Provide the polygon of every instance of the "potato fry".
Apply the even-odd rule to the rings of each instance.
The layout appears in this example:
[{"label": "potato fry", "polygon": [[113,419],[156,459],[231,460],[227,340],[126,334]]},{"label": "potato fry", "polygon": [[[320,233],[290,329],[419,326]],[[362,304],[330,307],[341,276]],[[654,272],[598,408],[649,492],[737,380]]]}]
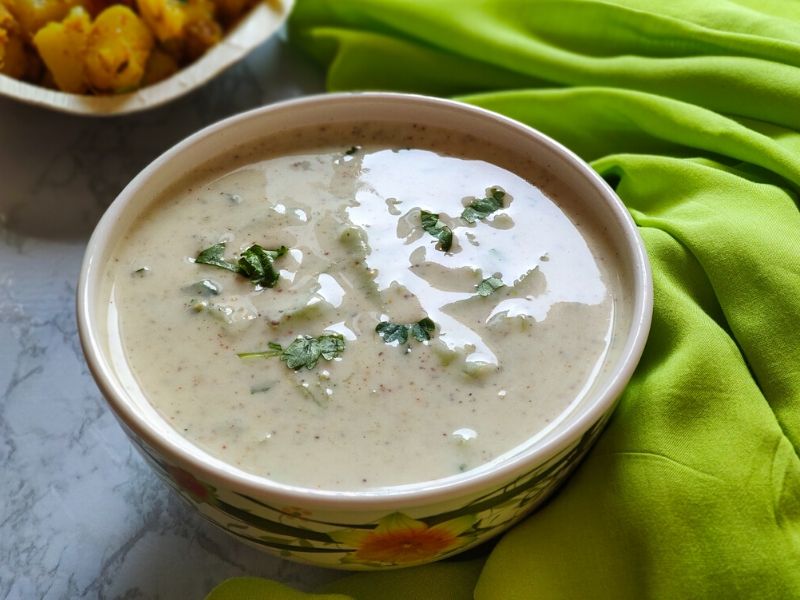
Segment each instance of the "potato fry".
[{"label": "potato fry", "polygon": [[49,23],[38,31],[34,37],[34,44],[59,89],[72,93],[83,93],[89,88],[84,71],[84,55],[86,50],[91,23],[89,15],[81,6],[72,9],[65,19],[60,23]]},{"label": "potato fry", "polygon": [[0,0],[14,17],[19,24],[22,35],[28,41],[32,40],[37,31],[49,22],[62,20],[74,6],[82,5],[82,0]]},{"label": "potato fry", "polygon": [[236,19],[242,15],[245,10],[254,4],[254,0],[213,0],[216,7],[216,13],[224,24],[228,25],[233,23]]},{"label": "potato fry", "polygon": [[209,0],[188,0],[184,7],[186,15],[186,24],[183,31],[184,45],[184,56],[187,60],[192,61],[199,57],[209,48],[218,43],[222,37],[222,28],[214,19],[215,5]]},{"label": "potato fry", "polygon": [[214,20],[215,6],[211,0],[137,0],[137,6],[140,13],[166,51],[178,60],[191,61],[203,54],[208,48],[219,42],[222,36],[221,26]]},{"label": "potato fry", "polygon": [[169,54],[159,48],[154,48],[149,57],[141,84],[143,86],[154,84],[167,78],[179,70],[178,62]]},{"label": "potato fry", "polygon": [[25,51],[24,44],[19,36],[14,36],[6,37],[4,32],[0,32],[0,73],[19,79],[24,79],[28,71],[28,57]]},{"label": "potato fry", "polygon": [[[235,23],[245,11],[260,0],[0,0],[0,73],[71,93],[122,93],[163,80],[201,56],[210,48],[221,41],[226,28]],[[271,5],[280,5],[280,0],[264,0]]]},{"label": "potato fry", "polygon": [[135,89],[139,84],[144,74],[146,64],[153,45],[153,36],[142,20],[130,9],[121,5],[114,5],[101,12],[93,24],[88,37],[85,60],[86,75],[90,87],[98,91],[120,92]]},{"label": "potato fry", "polygon": [[25,74],[27,70],[27,57],[24,49],[24,45],[17,22],[8,10],[0,3],[0,73],[16,78],[22,78]]},{"label": "potato fry", "polygon": [[162,42],[180,37],[186,21],[186,16],[180,0],[136,0],[137,8],[142,18],[153,32],[158,40]]}]

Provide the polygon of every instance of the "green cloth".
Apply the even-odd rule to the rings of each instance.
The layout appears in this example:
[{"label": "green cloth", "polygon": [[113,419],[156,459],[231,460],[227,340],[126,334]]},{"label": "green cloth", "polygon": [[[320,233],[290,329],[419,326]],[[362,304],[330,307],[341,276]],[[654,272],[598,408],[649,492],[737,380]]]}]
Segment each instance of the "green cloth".
[{"label": "green cloth", "polygon": [[[632,214],[647,245],[654,273],[655,307],[651,335],[641,363],[605,433],[558,497],[504,536],[482,564],[473,560],[392,572],[349,576],[327,589],[360,600],[386,598],[385,589],[405,589],[404,598],[549,599],[800,598],[800,212],[800,3],[792,0],[514,0],[299,0],[291,22],[291,39],[327,65],[329,89],[388,89],[454,96],[526,122],[574,149],[614,186]],[[449,579],[451,594],[440,592]],[[213,600],[233,597],[212,593]]]}]

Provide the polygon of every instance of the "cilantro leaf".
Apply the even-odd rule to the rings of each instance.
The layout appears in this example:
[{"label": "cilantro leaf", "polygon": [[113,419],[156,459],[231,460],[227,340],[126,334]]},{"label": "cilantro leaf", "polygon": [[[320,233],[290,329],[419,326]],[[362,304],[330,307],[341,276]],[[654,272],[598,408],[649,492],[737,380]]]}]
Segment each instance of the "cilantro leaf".
[{"label": "cilantro leaf", "polygon": [[299,369],[304,366],[310,369],[315,366],[320,356],[319,343],[315,338],[308,336],[304,336],[296,339],[284,349],[279,358],[291,369]]},{"label": "cilantro leaf", "polygon": [[316,338],[311,336],[299,336],[285,348],[273,341],[268,344],[268,350],[260,352],[238,353],[239,358],[264,358],[277,357],[285,363],[287,367],[296,370],[303,368],[313,369],[320,358],[330,361],[341,355],[345,348],[345,341],[342,335],[337,333],[322,335]]},{"label": "cilantro leaf", "polygon": [[474,200],[468,204],[462,213],[460,217],[468,223],[472,224],[479,220],[484,219],[492,213],[503,208],[504,204],[505,192],[495,187],[490,189],[490,195],[483,198]]},{"label": "cilantro leaf", "polygon": [[319,347],[319,352],[323,359],[330,361],[339,356],[344,351],[345,343],[343,336],[340,334],[329,334],[320,336],[317,340]]},{"label": "cilantro leaf", "polygon": [[206,249],[199,253],[195,260],[196,263],[214,266],[234,272],[238,272],[238,267],[224,259],[225,243],[221,242]]},{"label": "cilantro leaf", "polygon": [[400,345],[405,344],[408,340],[409,334],[418,341],[423,342],[431,339],[431,335],[435,328],[435,324],[431,319],[426,317],[415,323],[409,324],[401,324],[385,321],[380,322],[374,330],[382,337],[384,342],[388,344],[396,342]]},{"label": "cilantro leaf", "polygon": [[435,324],[431,319],[426,317],[410,326],[410,332],[412,336],[420,342],[430,340],[431,338],[431,334],[435,329]]},{"label": "cilantro leaf", "polygon": [[254,244],[245,250],[242,254],[238,262],[238,272],[243,275],[249,278],[252,283],[266,287],[273,287],[277,282],[279,278],[279,274],[274,268],[274,261],[278,258],[284,255],[288,251],[288,247],[282,246],[275,250],[268,250],[257,244]]},{"label": "cilantro leaf", "polygon": [[451,248],[453,235],[452,230],[439,219],[439,214],[423,210],[421,212],[421,223],[424,230],[431,235],[439,240],[438,246],[442,251],[447,252]]},{"label": "cilantro leaf", "polygon": [[381,322],[376,326],[375,330],[383,339],[386,344],[397,341],[400,345],[406,343],[408,339],[409,326],[390,322]]},{"label": "cilantro leaf", "polygon": [[490,277],[483,280],[476,286],[478,295],[485,297],[489,296],[493,293],[498,289],[506,285],[499,279],[495,277]]},{"label": "cilantro leaf", "polygon": [[274,266],[275,260],[287,253],[288,249],[285,245],[273,250],[268,250],[257,244],[252,245],[243,251],[237,263],[231,263],[224,259],[225,242],[221,242],[204,250],[196,257],[195,262],[228,270],[247,277],[255,285],[260,285],[264,287],[273,287],[280,277]]}]

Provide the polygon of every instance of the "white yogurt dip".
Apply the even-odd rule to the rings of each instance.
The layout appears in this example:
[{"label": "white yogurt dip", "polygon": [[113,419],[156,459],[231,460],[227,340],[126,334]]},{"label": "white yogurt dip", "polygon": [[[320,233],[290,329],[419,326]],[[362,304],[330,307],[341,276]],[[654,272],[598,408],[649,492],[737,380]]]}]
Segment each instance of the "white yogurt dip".
[{"label": "white yogurt dip", "polygon": [[[515,157],[483,140],[417,126],[390,129],[369,125],[294,130],[198,170],[159,197],[118,243],[106,274],[111,332],[119,332],[124,353],[115,357],[115,369],[130,370],[150,403],[183,436],[207,452],[246,471],[284,483],[325,490],[362,490],[442,478],[478,467],[542,435],[586,395],[604,367],[613,335],[619,289],[613,255],[601,233],[590,228],[567,194],[524,157]],[[246,275],[195,261],[211,247],[233,267],[254,243],[268,250],[287,249],[272,262],[278,281],[256,284]],[[335,342],[337,349],[312,361],[308,352],[296,352],[298,335]],[[477,200],[494,197],[500,208],[463,212]],[[426,229],[423,210],[435,216]],[[452,245],[442,242],[450,230]]]}]

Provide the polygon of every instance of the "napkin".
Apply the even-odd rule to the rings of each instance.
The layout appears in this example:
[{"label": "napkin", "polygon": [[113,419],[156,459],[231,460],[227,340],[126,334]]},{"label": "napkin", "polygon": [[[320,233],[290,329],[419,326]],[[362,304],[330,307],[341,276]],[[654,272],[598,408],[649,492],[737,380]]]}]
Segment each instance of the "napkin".
[{"label": "napkin", "polygon": [[[324,589],[357,600],[400,598],[552,599],[741,598],[800,598],[800,212],[800,3],[780,0],[299,0],[291,22],[291,40],[326,65],[329,90],[397,90],[452,96],[526,122],[575,150],[614,187],[637,223],[653,267],[655,301],[652,331],[640,364],[604,434],[560,494],[501,538],[486,557],[390,572],[349,575]],[[234,598],[221,589],[208,596],[214,600]],[[267,592],[251,598],[295,598]]]}]

